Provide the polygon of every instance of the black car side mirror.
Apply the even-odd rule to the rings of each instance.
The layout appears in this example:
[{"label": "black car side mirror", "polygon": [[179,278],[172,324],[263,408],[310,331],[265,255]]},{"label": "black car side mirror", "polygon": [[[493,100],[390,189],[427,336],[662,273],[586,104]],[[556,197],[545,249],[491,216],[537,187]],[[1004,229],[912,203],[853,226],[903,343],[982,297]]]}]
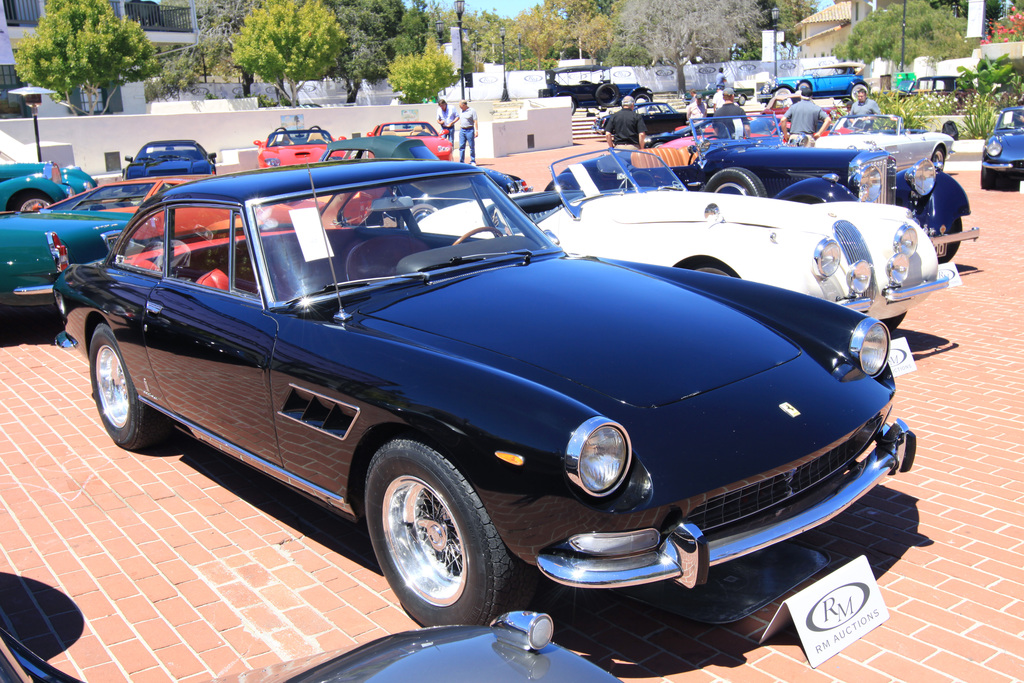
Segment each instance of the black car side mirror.
[{"label": "black car side mirror", "polygon": [[210,161],[215,161],[217,156],[216,153],[210,153],[209,152],[208,157]]},{"label": "black car side mirror", "polygon": [[125,161],[126,161],[130,163],[133,162],[134,158],[135,157],[130,156],[126,156],[124,157]]}]

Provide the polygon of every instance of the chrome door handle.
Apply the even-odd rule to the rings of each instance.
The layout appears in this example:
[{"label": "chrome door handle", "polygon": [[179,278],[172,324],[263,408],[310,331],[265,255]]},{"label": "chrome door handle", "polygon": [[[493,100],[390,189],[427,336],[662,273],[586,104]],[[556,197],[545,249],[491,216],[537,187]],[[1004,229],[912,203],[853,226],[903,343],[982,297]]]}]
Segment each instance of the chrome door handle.
[{"label": "chrome door handle", "polygon": [[147,313],[154,315],[158,315],[162,310],[163,306],[161,304],[150,301],[146,301],[146,309]]}]

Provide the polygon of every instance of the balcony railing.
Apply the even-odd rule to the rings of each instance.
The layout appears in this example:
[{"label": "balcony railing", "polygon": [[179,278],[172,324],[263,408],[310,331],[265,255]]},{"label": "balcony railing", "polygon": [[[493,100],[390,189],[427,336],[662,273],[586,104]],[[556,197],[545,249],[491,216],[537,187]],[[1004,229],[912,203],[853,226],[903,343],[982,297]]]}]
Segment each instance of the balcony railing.
[{"label": "balcony railing", "polygon": [[[138,22],[145,30],[180,32],[193,32],[190,7],[165,7],[150,0],[110,0],[110,3],[118,17],[126,17]],[[41,8],[42,3],[38,0],[3,0],[4,11],[8,26],[36,26],[42,13]]]}]

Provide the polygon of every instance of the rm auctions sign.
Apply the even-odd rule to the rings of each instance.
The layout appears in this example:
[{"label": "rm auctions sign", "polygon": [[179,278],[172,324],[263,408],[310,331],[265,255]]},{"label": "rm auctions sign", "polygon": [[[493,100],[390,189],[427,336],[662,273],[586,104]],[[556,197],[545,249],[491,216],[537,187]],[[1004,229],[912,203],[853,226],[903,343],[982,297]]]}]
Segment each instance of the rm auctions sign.
[{"label": "rm auctions sign", "polygon": [[796,627],[805,653],[811,666],[816,667],[887,620],[889,615],[866,557],[861,556],[785,601],[760,638],[762,643],[792,620]]}]

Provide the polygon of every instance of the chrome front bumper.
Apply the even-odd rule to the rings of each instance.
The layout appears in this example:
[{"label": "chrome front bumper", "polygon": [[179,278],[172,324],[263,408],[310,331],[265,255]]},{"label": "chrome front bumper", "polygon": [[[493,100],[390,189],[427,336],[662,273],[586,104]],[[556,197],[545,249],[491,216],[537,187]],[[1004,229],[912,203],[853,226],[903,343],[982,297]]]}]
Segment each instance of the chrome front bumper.
[{"label": "chrome front bumper", "polygon": [[934,246],[962,241],[977,240],[980,236],[980,228],[976,227],[969,230],[965,230],[955,233],[935,235],[928,237]]},{"label": "chrome front bumper", "polygon": [[912,466],[916,450],[916,438],[903,421],[898,419],[876,438],[876,446],[838,488],[822,499],[807,507],[796,506],[755,529],[708,541],[698,527],[685,521],[673,529],[657,548],[642,553],[619,557],[600,557],[558,552],[542,552],[538,558],[538,566],[543,573],[556,582],[575,587],[594,588],[626,587],[671,579],[688,588],[705,582],[710,567],[751,553],[790,538],[830,520],[849,507],[869,491],[885,476],[908,471]]},{"label": "chrome front bumper", "polygon": [[[949,279],[945,277],[939,277],[938,279],[909,287],[890,287],[883,289],[883,296],[886,303],[896,303],[903,302],[948,288],[949,284]],[[846,307],[861,312],[866,312],[877,302],[873,299],[867,298],[857,298],[837,302]]]}]

